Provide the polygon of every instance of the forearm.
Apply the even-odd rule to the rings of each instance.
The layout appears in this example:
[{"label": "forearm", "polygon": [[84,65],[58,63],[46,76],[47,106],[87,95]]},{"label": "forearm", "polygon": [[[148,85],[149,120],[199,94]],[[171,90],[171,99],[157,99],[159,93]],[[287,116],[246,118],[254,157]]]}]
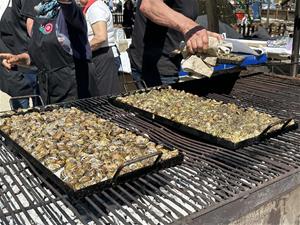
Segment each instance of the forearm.
[{"label": "forearm", "polygon": [[32,36],[32,29],[34,21],[33,19],[29,18],[27,18],[26,22],[26,26],[27,32],[30,37]]},{"label": "forearm", "polygon": [[198,25],[197,23],[185,16],[178,12],[177,12],[166,5],[163,1],[164,0],[142,0],[141,4],[140,9],[144,16],[151,20],[153,22],[159,25],[168,27],[172,29],[176,30],[184,34],[188,31],[194,27]]},{"label": "forearm", "polygon": [[97,23],[92,24],[92,28],[94,35],[91,41],[90,40],[90,44],[92,51],[99,49],[108,38],[107,33],[107,26],[106,22],[102,21],[95,22]]},{"label": "forearm", "polygon": [[96,36],[90,41],[90,45],[93,52],[94,51],[100,48],[102,44],[106,41],[106,38],[102,37],[96,37]]}]

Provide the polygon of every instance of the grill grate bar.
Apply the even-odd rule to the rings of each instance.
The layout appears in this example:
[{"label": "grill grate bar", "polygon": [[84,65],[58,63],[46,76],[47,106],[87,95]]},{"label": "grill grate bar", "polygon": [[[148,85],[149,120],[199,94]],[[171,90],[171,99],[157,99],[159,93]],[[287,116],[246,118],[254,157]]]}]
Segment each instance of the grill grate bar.
[{"label": "grill grate bar", "polygon": [[[185,203],[183,204],[191,205],[191,207],[200,209],[204,208],[197,204],[196,205],[197,200],[195,196],[188,192],[189,189],[181,188],[177,185],[177,187],[175,182],[171,182],[175,179],[173,177],[167,176],[169,175],[165,173],[163,174],[160,172],[159,171],[156,175],[154,172],[153,177],[154,177],[160,182],[162,186],[168,187],[169,192],[170,191],[172,191],[173,194],[177,196],[181,196],[182,198],[181,200]],[[192,202],[188,200],[186,201],[183,200],[188,199],[192,200]],[[169,180],[170,182],[166,181]],[[180,194],[180,195],[178,194],[179,192]]]},{"label": "grill grate bar", "polygon": [[[113,205],[113,206],[108,203],[97,195],[94,195],[93,197],[95,200],[97,202],[104,206],[105,208],[109,210],[109,212],[113,213],[114,216],[116,220],[120,221],[123,224],[131,224],[124,219],[117,211],[117,210],[121,211],[122,208],[123,207],[116,202],[115,203],[118,205]],[[112,200],[114,201],[113,199],[104,192],[101,193],[109,200],[110,203]]]},{"label": "grill grate bar", "polygon": [[[22,167],[20,162],[16,163],[18,164],[13,164],[7,167],[7,173],[13,181],[12,185],[13,184],[18,185],[16,186],[20,191],[22,188],[22,183],[25,187],[29,187],[30,192],[25,192],[27,191],[22,192],[22,195],[26,200],[28,204],[28,207],[24,207],[24,202],[22,203],[17,196],[12,199],[16,202],[20,209],[15,209],[7,215],[11,215],[11,213],[17,213],[20,211],[24,212],[26,218],[31,218],[28,212],[30,210],[37,214],[44,224],[48,223],[47,222],[44,217],[38,209],[39,208],[44,208],[45,214],[48,214],[48,218],[51,220],[53,224],[60,224],[62,221],[57,217],[56,213],[52,212],[51,208],[48,203],[54,204],[53,200],[54,197],[49,195],[50,194],[45,195],[46,199],[41,196],[41,192],[42,194],[48,193],[47,191],[43,191],[43,187],[38,184],[35,186],[40,188],[36,191],[37,189],[31,187],[27,180],[31,176],[26,168]],[[75,224],[69,216],[64,211],[57,203],[55,205],[64,216],[64,217],[69,218],[69,222],[72,224]],[[19,182],[15,177],[15,175],[10,172],[12,170],[18,171],[20,175],[18,176]],[[15,192],[12,189],[8,192],[13,193]],[[33,219],[28,222],[34,224]],[[56,202],[60,200],[60,198],[56,198]],[[43,202],[43,204],[38,204],[38,202]],[[36,184],[35,180],[31,181]],[[3,156],[1,151],[1,155],[3,159]],[[50,200],[45,200],[48,198]]]},{"label": "grill grate bar", "polygon": [[[171,170],[168,170],[164,172],[169,174],[164,174],[170,178],[172,177],[173,180],[180,182],[180,186],[181,186],[187,190],[189,192],[193,193],[193,194],[195,197],[195,202],[199,201],[200,198],[201,202],[199,203],[202,207],[203,208],[210,204],[214,203],[215,201],[206,195],[209,195],[209,192],[208,192],[202,188],[201,187],[205,186],[197,185],[197,186],[199,189],[197,193],[195,195],[195,189],[194,191],[196,185],[193,183],[192,185],[189,181],[187,177],[186,179],[182,174],[175,174],[177,173]],[[214,196],[214,198],[216,198],[220,201],[223,199],[219,196]]]},{"label": "grill grate bar", "polygon": [[[149,212],[149,207],[146,207],[139,202],[136,198],[121,186],[118,186],[118,189],[128,197],[133,203],[137,205],[137,207],[141,208],[141,209],[146,211]],[[161,218],[157,215],[155,213],[151,215],[153,216],[155,220],[159,221]],[[147,223],[152,224],[153,222],[153,220],[151,220]],[[146,219],[148,222],[148,216],[143,219]]]},{"label": "grill grate bar", "polygon": [[[217,190],[213,190],[224,198],[228,197],[228,195],[230,196],[234,196],[236,191],[233,187],[237,186],[243,190],[244,190],[242,185],[238,185],[238,184],[230,180],[227,181],[227,183],[218,177],[216,177],[216,174],[210,174],[208,169],[199,170],[201,169],[191,167],[191,166],[186,165],[184,166],[190,170],[194,170],[196,173],[196,177],[202,180],[203,183],[204,181],[208,183],[208,185],[218,186],[222,187],[222,189],[215,191]],[[220,190],[224,191],[227,194],[223,194]],[[211,177],[214,177],[214,180],[211,179]]]},{"label": "grill grate bar", "polygon": [[[11,170],[16,171],[15,175],[20,174],[17,177],[19,181],[17,184],[21,183],[23,185],[18,187],[29,206],[27,207],[21,207],[21,209],[25,214],[30,211],[36,214],[42,220],[44,224],[48,224],[48,222],[44,221],[44,217],[40,214],[39,209],[42,209],[45,215],[48,215],[47,219],[51,220],[53,224],[60,224],[63,222],[62,219],[67,220],[69,224],[75,224],[74,219],[75,217],[80,218],[80,214],[77,214],[76,210],[72,210],[74,215],[74,218],[71,218],[67,212],[66,214],[66,209],[62,208],[58,203],[59,201],[64,200],[58,192],[53,188],[52,192],[56,192],[58,197],[53,196],[51,192],[43,186],[41,184],[42,181],[37,179],[28,169],[27,164],[20,160],[18,162],[11,165]],[[3,151],[0,151],[0,155],[3,159],[12,157],[12,155],[4,153]],[[51,188],[51,186],[48,182],[44,180],[44,182],[47,186]],[[8,213],[9,215],[13,214],[17,212],[17,210]],[[64,201],[70,206],[68,207],[72,209],[70,202]],[[56,216],[57,212],[63,215],[60,217]],[[33,167],[30,169],[37,174],[37,173]],[[9,167],[8,160],[4,160]],[[41,192],[45,196],[45,200],[41,195]],[[58,210],[53,211],[54,207]],[[10,175],[14,178],[13,174]],[[15,161],[16,158],[11,161]],[[26,223],[22,223],[23,225]],[[30,199],[29,194],[31,197]]]},{"label": "grill grate bar", "polygon": [[[92,200],[93,197],[91,196],[92,197],[87,197],[86,196],[85,201],[87,201],[82,204],[88,204],[87,208],[93,208],[89,211],[88,209],[87,213],[91,219],[98,224],[103,224],[99,222],[99,218],[100,220],[102,216],[105,221],[106,221],[105,224],[113,224],[114,222],[114,221],[106,215],[108,214],[104,212],[96,203],[97,202]],[[95,214],[91,211],[96,211],[99,215],[100,213],[100,218],[96,216],[98,215],[96,214]]]},{"label": "grill grate bar", "polygon": [[[122,201],[127,205],[130,205],[131,203],[123,197],[123,196],[113,189],[110,189],[110,190],[114,196],[115,196]],[[139,218],[137,219],[143,220],[147,221],[146,222],[146,223],[151,224],[155,225],[154,224],[154,223],[146,217],[137,209],[135,212],[138,216]],[[130,216],[131,212],[128,211]],[[132,208],[134,208],[133,205]],[[136,220],[136,219],[134,220],[135,222]],[[144,208],[143,206],[142,208]]]},{"label": "grill grate bar", "polygon": [[276,164],[280,165],[281,167],[286,168],[287,171],[290,170],[290,167],[297,168],[299,163],[300,162],[296,163],[294,162],[296,161],[291,158],[287,158],[285,154],[284,156],[284,153],[277,151],[276,147],[273,147],[269,145],[268,146],[264,145],[259,145],[255,147],[257,148],[252,147],[248,147],[247,150],[250,150],[254,152],[259,153],[263,158],[264,156],[264,161],[268,162],[269,163],[275,160],[276,160]]},{"label": "grill grate bar", "polygon": [[[38,179],[31,176],[38,173],[34,168],[26,166],[23,160],[17,158],[8,151],[0,151],[0,167],[9,168],[12,175],[15,171],[19,172],[16,179],[23,195],[27,194],[28,200],[32,205],[18,209],[15,205],[10,208],[8,195],[0,196],[0,205],[4,204],[7,209],[4,213],[0,211],[0,220],[5,221],[9,217],[17,224],[29,224],[24,218],[32,219],[31,210],[37,214],[43,224],[59,224],[64,222],[70,224],[76,224],[80,222],[87,224],[169,224],[204,209],[208,210],[212,207],[261,187],[268,181],[279,178],[299,168],[300,164],[300,129],[264,141],[259,144],[250,146],[234,151],[201,142],[175,132],[149,120],[125,111],[112,105],[104,98],[96,97],[96,98],[80,100],[67,105],[77,107],[87,112],[92,112],[106,119],[112,120],[123,127],[141,134],[147,133],[154,141],[172,146],[184,153],[185,157],[182,165],[149,174],[134,181],[125,183],[85,198],[73,205],[67,197],[61,194],[55,185],[50,183],[42,177]],[[253,106],[262,111],[285,118],[291,116],[300,119],[299,89],[300,84],[263,75],[258,75],[254,77],[248,77],[238,80],[231,94],[208,94],[218,100],[234,102],[239,105],[246,106]],[[54,207],[60,212],[61,216],[55,215]],[[71,213],[65,211],[66,206]],[[0,173],[0,179],[4,178]]]},{"label": "grill grate bar", "polygon": [[[197,153],[192,156],[189,155],[189,157],[193,160],[200,162],[204,162],[208,164],[211,168],[214,168],[218,170],[222,171],[223,174],[227,174],[230,176],[229,179],[230,181],[231,179],[240,181],[241,178],[244,178],[248,176],[248,174],[242,171],[235,171],[235,168],[230,167],[223,163],[212,159],[213,160],[208,159],[206,160],[202,160],[202,158],[197,157]],[[244,185],[248,186],[248,182],[244,182]],[[192,162],[194,161],[191,161],[191,166],[194,166]],[[252,180],[252,182],[256,182],[254,181]],[[250,188],[253,186],[249,186]]]},{"label": "grill grate bar", "polygon": [[[20,190],[22,187],[16,179],[14,175],[10,171],[14,169],[9,166],[5,166],[6,170],[6,175],[9,176],[10,180],[13,182],[9,183],[6,178],[5,180],[4,174],[2,181],[5,184],[6,188],[7,189],[5,195],[4,193],[4,198],[9,198],[8,193],[9,193],[11,197],[9,201],[7,203],[9,204],[5,204],[6,208],[8,207],[9,214],[12,215],[18,209],[15,207],[19,207],[21,210],[23,207],[23,206],[17,195],[14,195],[15,191],[12,188],[13,184],[14,185]],[[28,218],[30,223],[33,224],[33,220],[26,210],[24,210],[24,213],[27,218]],[[26,199],[30,199],[26,192],[24,192],[25,197]],[[1,150],[0,155],[1,153],[1,158],[3,158],[3,153]],[[22,223],[25,224],[24,220],[21,217]],[[38,215],[41,217],[42,216],[38,211]],[[17,177],[22,180],[21,176]],[[34,202],[30,201],[31,204],[34,204]],[[14,205],[12,202],[13,200],[15,203]],[[11,206],[12,204],[12,208]]]},{"label": "grill grate bar", "polygon": [[[71,224],[75,224],[72,217],[71,219],[67,213],[66,214],[64,209],[62,209],[58,202],[62,200],[62,197],[56,197],[54,201],[54,196],[50,194],[47,191],[43,192],[44,187],[40,183],[35,180],[31,181],[36,188],[31,189],[30,194],[34,197],[36,202],[42,202],[46,203],[43,206],[46,210],[45,209],[46,214],[49,214],[50,218],[55,218],[56,225],[61,223],[61,218],[57,217],[56,213],[51,210],[52,207],[48,206],[53,203],[57,209],[58,207],[59,212],[61,212],[63,217],[67,219]],[[23,169],[19,167],[19,171],[25,175],[24,177],[30,177],[31,175],[28,170],[28,169],[21,171]],[[30,184],[22,176],[19,177],[22,179],[22,183],[26,186],[30,187]],[[40,194],[43,193],[44,197]],[[19,164],[16,165],[20,166]],[[47,203],[48,201],[50,204]]]},{"label": "grill grate bar", "polygon": [[[192,174],[192,175],[188,173],[186,167],[180,166],[180,167],[169,169],[167,171],[174,175],[172,176],[177,176],[181,179],[186,183],[190,185],[191,184],[198,187],[198,188],[204,193],[200,196],[208,199],[209,203],[214,203],[215,201],[210,198],[209,198],[205,195],[209,195],[211,193],[208,191],[216,192],[214,193],[218,194],[213,197],[217,199],[221,202],[224,198],[228,198],[228,196],[232,196],[234,194],[226,190],[222,190],[226,193],[222,193],[218,191],[211,187],[215,185],[206,179],[203,180],[199,179],[199,177],[194,174]],[[204,186],[205,186],[205,188],[201,187]],[[190,169],[189,172],[191,173]]]},{"label": "grill grate bar", "polygon": [[[139,196],[139,200],[144,204],[148,206],[148,208],[151,208],[151,210],[154,214],[158,214],[156,213],[160,212],[160,215],[157,216],[159,216],[164,215],[166,220],[170,221],[174,221],[169,217],[168,212],[166,209],[162,208],[162,206],[154,202],[159,202],[156,197],[155,195],[151,196],[154,199],[150,199],[149,195],[142,186],[136,183],[128,184],[130,183],[125,183],[126,188],[129,188],[132,192],[137,194]],[[164,222],[161,217],[158,221],[159,221],[163,224]],[[137,188],[133,188],[135,187],[133,185],[137,186]],[[139,191],[138,189],[139,187]]]},{"label": "grill grate bar", "polygon": [[[139,223],[139,222],[135,217],[131,215],[131,212],[127,209],[123,207],[122,206],[122,205],[118,203],[120,202],[118,202],[110,195],[105,191],[102,192],[102,193],[106,198],[120,209],[122,209],[122,212],[126,215],[125,218],[128,224],[133,223],[133,224],[135,223]],[[113,193],[114,192],[110,189],[109,191]]]},{"label": "grill grate bar", "polygon": [[[181,197],[180,195],[171,188],[169,186],[166,182],[166,184],[164,184],[158,179],[157,179],[153,176],[147,175],[146,177],[152,184],[152,182],[157,184],[156,185],[160,186],[159,190],[160,189],[161,190],[163,186],[164,191],[168,193],[173,196],[175,202],[181,205],[182,208],[183,206],[183,210],[188,212],[188,214],[192,213],[192,211],[189,206],[188,208],[185,204],[189,204],[183,201],[183,199],[180,199]],[[178,198],[182,201],[180,202],[176,201]],[[175,190],[178,190],[176,187]]]},{"label": "grill grate bar", "polygon": [[148,182],[142,178],[140,178],[137,182],[140,186],[149,187],[144,189],[145,193],[152,196],[155,196],[157,201],[161,203],[167,208],[168,212],[168,213],[173,212],[174,216],[173,214],[172,217],[179,218],[183,216],[184,214],[177,209],[181,207],[175,204],[176,203],[170,204],[172,202],[169,198],[168,196],[164,196],[164,199],[162,196],[164,195],[162,191],[155,187],[149,182]]}]

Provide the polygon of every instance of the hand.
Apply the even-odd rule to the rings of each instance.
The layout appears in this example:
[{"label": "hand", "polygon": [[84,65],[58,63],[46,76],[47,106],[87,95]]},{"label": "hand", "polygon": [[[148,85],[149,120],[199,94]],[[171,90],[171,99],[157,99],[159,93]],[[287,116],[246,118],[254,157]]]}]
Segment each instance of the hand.
[{"label": "hand", "polygon": [[0,53],[0,60],[1,58],[3,59],[2,64],[5,68],[10,70],[13,66],[18,65],[23,65],[27,66],[30,65],[30,57],[27,53],[23,53],[18,55],[14,55],[9,53]]},{"label": "hand", "polygon": [[16,56],[15,55],[8,53],[0,53],[0,59],[2,59],[2,64],[7,70],[11,70],[11,69],[13,65],[8,61],[12,58]]},{"label": "hand", "polygon": [[195,54],[199,52],[201,53],[205,53],[207,51],[209,42],[208,37],[214,37],[218,39],[218,40],[222,40],[222,36],[219,34],[212,32],[205,30],[207,29],[202,29],[195,32],[189,36],[186,42],[187,49],[190,54]]}]

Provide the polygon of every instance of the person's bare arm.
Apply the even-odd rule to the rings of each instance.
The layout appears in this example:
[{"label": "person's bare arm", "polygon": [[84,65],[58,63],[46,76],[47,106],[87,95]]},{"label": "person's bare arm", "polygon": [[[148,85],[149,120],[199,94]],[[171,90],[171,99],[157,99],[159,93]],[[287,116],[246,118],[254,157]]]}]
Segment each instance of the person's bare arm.
[{"label": "person's bare arm", "polygon": [[9,53],[0,53],[0,59],[4,59],[2,60],[2,64],[6,69],[11,70],[14,65],[18,65],[29,66],[31,63],[30,57],[28,53],[23,53],[16,55]]},{"label": "person's bare arm", "polygon": [[[174,29],[180,32],[184,35],[186,35],[188,31],[199,25],[194,21],[180,13],[172,9],[167,5],[165,4],[163,0],[142,0],[140,7],[140,9],[144,16],[146,17],[156,24]],[[188,37],[186,37],[186,43],[188,51],[193,54],[197,52],[206,51],[208,47],[208,35],[213,36],[219,39],[222,37],[218,34],[206,30],[205,28],[201,30],[197,31]]]},{"label": "person's bare arm", "polygon": [[141,12],[149,19],[155,23],[159,25],[168,27],[176,30],[179,31],[184,34],[192,28],[199,24],[186,17],[182,14],[172,9],[167,5],[165,4],[163,0],[142,0],[140,7]]},{"label": "person's bare arm", "polygon": [[94,37],[93,38],[90,42],[90,44],[92,51],[96,50],[96,49],[100,48],[100,47],[107,39],[107,26],[106,22],[102,21],[95,22],[97,23],[92,24],[92,29],[94,33]]}]

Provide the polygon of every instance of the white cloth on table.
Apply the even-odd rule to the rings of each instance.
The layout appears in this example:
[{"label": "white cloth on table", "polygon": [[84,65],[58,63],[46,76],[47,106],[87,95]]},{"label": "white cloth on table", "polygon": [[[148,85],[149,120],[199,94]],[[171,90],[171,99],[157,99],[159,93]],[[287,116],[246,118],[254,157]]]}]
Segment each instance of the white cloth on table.
[{"label": "white cloth on table", "polygon": [[224,41],[219,41],[218,39],[211,37],[209,37],[209,46],[206,53],[205,54],[199,53],[195,55],[189,55],[186,48],[182,51],[183,58],[182,63],[182,69],[195,75],[203,75],[209,77],[213,74],[213,67],[216,66],[217,60],[218,55],[227,55],[231,53],[232,48],[232,44]]}]

